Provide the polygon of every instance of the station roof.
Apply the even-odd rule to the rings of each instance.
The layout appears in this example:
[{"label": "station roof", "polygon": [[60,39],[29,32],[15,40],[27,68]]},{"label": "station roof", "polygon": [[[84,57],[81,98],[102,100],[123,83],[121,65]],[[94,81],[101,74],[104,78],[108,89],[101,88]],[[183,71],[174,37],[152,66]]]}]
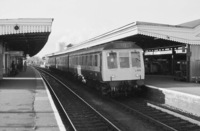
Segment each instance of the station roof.
[{"label": "station roof", "polygon": [[[145,50],[154,49],[164,48],[179,47],[187,45],[185,44],[196,45],[200,45],[200,19],[198,20],[192,21],[178,25],[171,25],[155,23],[137,21],[111,31],[93,38],[85,41],[73,46],[73,47],[67,49],[67,51],[54,53],[55,56],[55,54],[60,55],[58,54],[70,52],[102,44],[109,42],[118,40],[131,41],[136,42],[137,45],[141,47]],[[51,56],[50,54],[47,56]]]},{"label": "station roof", "polygon": [[34,56],[36,54],[43,48],[47,41],[51,31],[51,27],[52,25],[53,19],[49,18],[25,18],[21,19],[0,19],[0,40],[4,42],[5,43],[7,48],[11,51],[24,51],[24,55],[29,54],[30,56]]}]

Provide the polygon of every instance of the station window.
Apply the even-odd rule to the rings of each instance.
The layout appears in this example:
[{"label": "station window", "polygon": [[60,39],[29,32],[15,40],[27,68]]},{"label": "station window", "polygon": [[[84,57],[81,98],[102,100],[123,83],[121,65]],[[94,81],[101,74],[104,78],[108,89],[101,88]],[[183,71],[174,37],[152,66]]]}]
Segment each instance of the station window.
[{"label": "station window", "polygon": [[119,52],[119,56],[120,66],[122,68],[129,68],[129,64],[130,66],[129,61],[129,52]]},{"label": "station window", "polygon": [[109,52],[111,53],[107,53],[107,61],[108,69],[112,69],[117,68],[117,53],[115,52]]},{"label": "station window", "polygon": [[140,52],[131,52],[132,66],[133,67],[141,67],[141,61],[140,56]]}]

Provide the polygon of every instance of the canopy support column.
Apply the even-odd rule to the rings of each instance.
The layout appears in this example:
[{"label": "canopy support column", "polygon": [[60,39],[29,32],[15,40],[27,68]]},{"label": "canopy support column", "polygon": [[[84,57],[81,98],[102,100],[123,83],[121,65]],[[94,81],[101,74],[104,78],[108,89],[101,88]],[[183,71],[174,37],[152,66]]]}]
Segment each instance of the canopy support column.
[{"label": "canopy support column", "polygon": [[191,55],[190,46],[188,43],[187,47],[186,58],[186,64],[187,62],[186,67],[186,79],[188,80],[185,80],[189,82],[191,80],[190,77],[190,59]]},{"label": "canopy support column", "polygon": [[0,79],[4,78],[3,77],[3,43],[4,42],[0,41]]},{"label": "canopy support column", "polygon": [[175,58],[176,53],[175,48],[172,48],[172,63],[171,67],[172,69],[171,74],[174,75],[175,73],[175,61],[176,63]]}]

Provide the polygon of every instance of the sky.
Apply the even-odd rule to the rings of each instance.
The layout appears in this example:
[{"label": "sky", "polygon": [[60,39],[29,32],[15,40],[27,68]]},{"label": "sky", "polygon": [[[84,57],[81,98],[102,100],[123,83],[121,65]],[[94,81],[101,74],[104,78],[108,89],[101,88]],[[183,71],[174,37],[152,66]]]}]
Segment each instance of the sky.
[{"label": "sky", "polygon": [[29,18],[53,18],[54,20],[52,24],[52,31],[46,44],[42,50],[36,55],[40,57],[58,51],[58,44],[64,42],[67,44],[77,44],[81,42],[125,25],[131,23],[135,21],[140,21],[157,23],[175,25],[198,19],[200,19],[200,0],[0,0],[0,19],[6,19]]}]

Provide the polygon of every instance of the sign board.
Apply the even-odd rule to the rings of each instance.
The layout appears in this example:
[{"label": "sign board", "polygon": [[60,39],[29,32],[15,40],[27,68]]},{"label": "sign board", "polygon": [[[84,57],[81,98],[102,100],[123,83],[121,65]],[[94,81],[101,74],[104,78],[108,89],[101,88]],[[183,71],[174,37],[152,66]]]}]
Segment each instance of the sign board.
[{"label": "sign board", "polygon": [[23,51],[8,51],[4,53],[7,54],[8,54],[12,56],[23,56]]}]

